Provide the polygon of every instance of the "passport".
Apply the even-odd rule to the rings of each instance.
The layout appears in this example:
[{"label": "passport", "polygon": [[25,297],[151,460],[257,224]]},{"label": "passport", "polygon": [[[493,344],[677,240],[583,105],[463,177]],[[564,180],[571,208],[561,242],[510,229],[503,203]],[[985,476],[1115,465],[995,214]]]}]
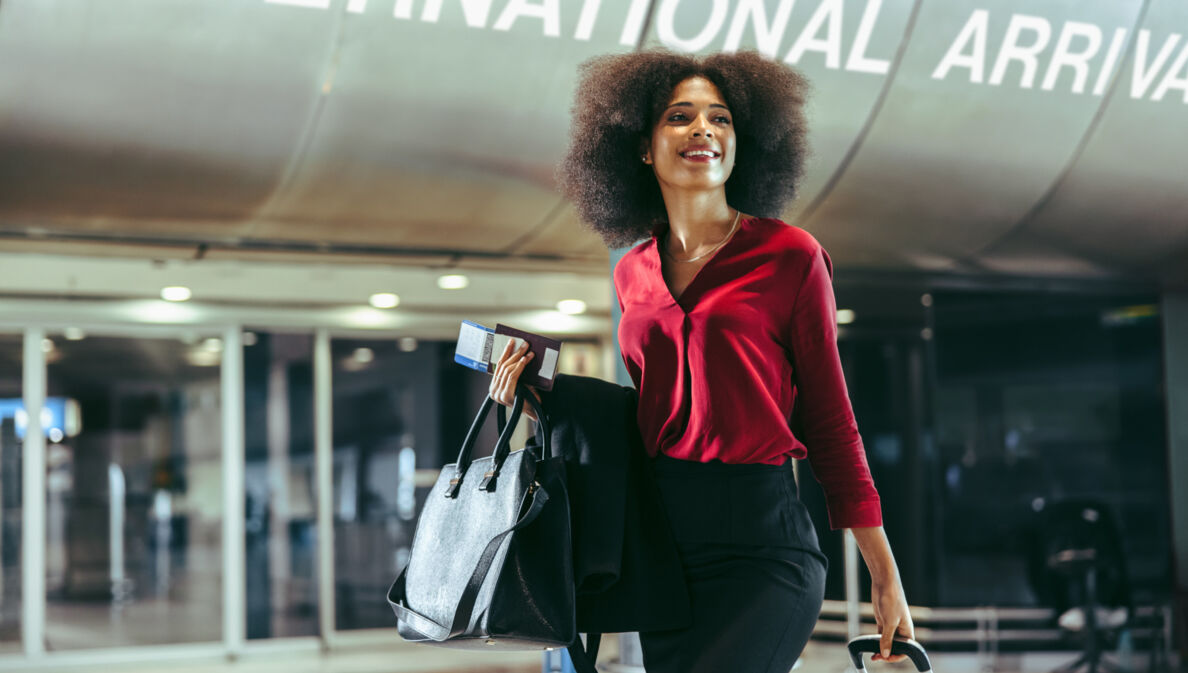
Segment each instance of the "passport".
[{"label": "passport", "polygon": [[[501,324],[496,324],[495,337],[493,344],[492,359],[499,358],[508,339],[514,341],[513,349],[521,346],[523,342],[529,343],[529,350],[535,354],[534,358],[528,362],[520,378],[522,382],[543,390],[551,390],[557,369],[561,341]],[[489,371],[493,373],[495,365],[492,361]]]},{"label": "passport", "polygon": [[455,356],[456,362],[477,371],[494,373],[494,360],[498,358],[509,340],[514,342],[513,349],[518,348],[526,341],[530,349],[536,356],[528,363],[520,378],[521,382],[543,390],[551,390],[557,370],[561,341],[501,324],[492,329],[471,321],[462,321]]}]

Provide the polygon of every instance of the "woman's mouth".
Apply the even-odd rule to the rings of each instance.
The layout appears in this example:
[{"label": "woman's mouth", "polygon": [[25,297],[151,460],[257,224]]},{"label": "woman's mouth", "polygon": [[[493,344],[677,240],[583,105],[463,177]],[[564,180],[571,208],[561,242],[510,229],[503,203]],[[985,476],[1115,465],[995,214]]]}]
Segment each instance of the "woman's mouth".
[{"label": "woman's mouth", "polygon": [[710,150],[689,150],[679,153],[684,159],[696,162],[707,163],[715,160],[720,157],[720,153]]}]

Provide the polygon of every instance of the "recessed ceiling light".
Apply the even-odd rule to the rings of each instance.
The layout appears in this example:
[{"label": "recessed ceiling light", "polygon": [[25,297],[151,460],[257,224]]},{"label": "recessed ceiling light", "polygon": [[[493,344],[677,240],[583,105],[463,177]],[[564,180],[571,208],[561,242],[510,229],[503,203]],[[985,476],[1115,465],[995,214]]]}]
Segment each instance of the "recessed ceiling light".
[{"label": "recessed ceiling light", "polygon": [[223,343],[220,338],[212,337],[204,340],[201,347],[206,351],[214,353],[222,352],[223,348]]},{"label": "recessed ceiling light", "polygon": [[81,329],[76,327],[66,327],[63,332],[63,336],[70,341],[76,341],[83,340],[86,336],[85,332]]},{"label": "recessed ceiling light", "polygon": [[469,281],[467,276],[459,274],[448,274],[440,276],[437,280],[438,287],[442,289],[462,289],[468,287]]},{"label": "recessed ceiling light", "polygon": [[352,359],[357,362],[363,364],[369,363],[374,361],[375,357],[374,351],[372,349],[365,347],[355,348],[352,354]]},{"label": "recessed ceiling light", "polygon": [[51,339],[47,338],[43,338],[41,344],[41,349],[43,353],[49,353],[53,352],[55,348],[55,344]]},{"label": "recessed ceiling light", "polygon": [[397,294],[384,292],[372,294],[369,299],[369,303],[373,307],[381,309],[386,309],[393,308],[399,305],[400,300]]},{"label": "recessed ceiling light", "polygon": [[160,296],[163,299],[168,301],[181,302],[189,300],[192,296],[192,292],[188,287],[180,286],[170,286],[162,288]]},{"label": "recessed ceiling light", "polygon": [[577,315],[586,312],[587,306],[584,301],[576,299],[566,299],[557,303],[557,310],[563,313],[571,315]]},{"label": "recessed ceiling light", "polygon": [[258,336],[255,332],[247,331],[242,334],[242,342],[244,346],[250,347],[256,345],[258,342]]},{"label": "recessed ceiling light", "polygon": [[416,350],[418,346],[418,342],[416,338],[410,337],[401,337],[398,342],[399,348],[402,352],[412,352]]},{"label": "recessed ceiling light", "polygon": [[837,323],[840,325],[850,324],[854,322],[855,318],[855,314],[853,310],[849,309],[839,309],[837,312]]},{"label": "recessed ceiling light", "polygon": [[208,367],[217,366],[221,364],[221,354],[219,353],[199,348],[190,350],[184,355],[187,361],[191,366]]}]

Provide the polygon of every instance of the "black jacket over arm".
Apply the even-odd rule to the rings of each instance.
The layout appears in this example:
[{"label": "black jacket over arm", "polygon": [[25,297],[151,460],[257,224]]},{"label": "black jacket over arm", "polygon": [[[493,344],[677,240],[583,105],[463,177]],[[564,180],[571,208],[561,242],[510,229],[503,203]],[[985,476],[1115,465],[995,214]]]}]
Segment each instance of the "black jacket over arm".
[{"label": "black jacket over arm", "polygon": [[589,633],[605,633],[662,630],[686,627],[690,622],[688,594],[676,546],[657,491],[650,458],[646,455],[636,420],[637,392],[630,388],[589,377],[557,375],[552,391],[542,393],[551,428],[551,445],[566,458],[571,505],[578,631]]}]

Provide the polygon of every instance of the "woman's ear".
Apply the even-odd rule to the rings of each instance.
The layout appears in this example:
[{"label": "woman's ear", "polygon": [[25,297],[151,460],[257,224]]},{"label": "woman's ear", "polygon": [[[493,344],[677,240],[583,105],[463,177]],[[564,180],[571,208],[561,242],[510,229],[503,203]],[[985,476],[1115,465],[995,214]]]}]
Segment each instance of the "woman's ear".
[{"label": "woman's ear", "polygon": [[652,160],[650,152],[650,144],[646,138],[641,138],[639,145],[639,149],[642,162],[649,165],[652,164]]}]

